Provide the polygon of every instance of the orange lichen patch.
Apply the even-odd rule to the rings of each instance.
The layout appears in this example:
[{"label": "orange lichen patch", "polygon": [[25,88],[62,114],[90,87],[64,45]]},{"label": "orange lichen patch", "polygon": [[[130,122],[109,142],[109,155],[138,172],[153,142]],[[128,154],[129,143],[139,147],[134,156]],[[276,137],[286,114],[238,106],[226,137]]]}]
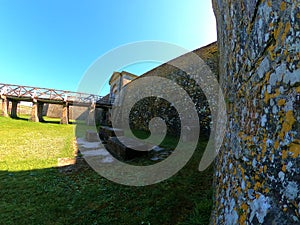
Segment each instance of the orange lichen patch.
[{"label": "orange lichen patch", "polygon": [[260,182],[256,182],[254,188],[255,191],[258,191],[261,187],[262,186]]},{"label": "orange lichen patch", "polygon": [[279,148],[279,141],[277,140],[274,144],[274,148],[277,149]]},{"label": "orange lichen patch", "polygon": [[265,134],[264,136],[262,150],[262,155],[261,153],[262,157],[264,157],[267,149],[267,138]]},{"label": "orange lichen patch", "polygon": [[241,205],[241,210],[242,208],[243,212],[240,216],[239,221],[240,223],[238,224],[246,224],[247,213],[246,213],[248,210],[248,205],[244,203]]},{"label": "orange lichen patch", "polygon": [[261,155],[259,153],[257,156],[257,160],[259,163],[261,159]]},{"label": "orange lichen patch", "polygon": [[268,50],[269,50],[270,59],[273,60],[275,60],[276,56],[275,47],[274,45],[271,45]]},{"label": "orange lichen patch", "polygon": [[286,133],[292,129],[292,127],[296,120],[295,121],[294,115],[292,110],[291,110],[286,113],[285,121],[283,123],[281,132],[279,136],[282,140],[283,139]]},{"label": "orange lichen patch", "polygon": [[288,153],[286,150],[283,150],[282,153],[282,159],[287,159]]},{"label": "orange lichen patch", "polygon": [[238,136],[244,140],[245,141],[251,141],[252,140],[252,136],[250,136],[244,133],[244,132],[240,132],[239,131]]},{"label": "orange lichen patch", "polygon": [[237,192],[240,196],[241,191],[242,191],[241,187],[239,187],[237,188]]},{"label": "orange lichen patch", "polygon": [[269,7],[273,6],[272,5],[270,0],[267,1],[268,7]]},{"label": "orange lichen patch", "polygon": [[241,216],[240,214],[239,220],[239,224],[244,225],[246,225],[246,218],[247,218],[245,213],[244,212]]},{"label": "orange lichen patch", "polygon": [[271,191],[267,188],[265,190],[266,195],[267,194]]},{"label": "orange lichen patch", "polygon": [[271,71],[268,71],[265,75],[265,80],[268,81],[269,81],[271,73]]},{"label": "orange lichen patch", "polygon": [[279,22],[279,24],[278,28],[274,30],[274,36],[276,40],[278,39],[280,31],[281,31],[284,26],[285,25],[281,22]]},{"label": "orange lichen patch", "polygon": [[251,188],[251,183],[249,182],[247,182],[247,187],[248,189]]},{"label": "orange lichen patch", "polygon": [[286,8],[286,3],[284,2],[282,2],[280,6],[281,11],[284,11]]},{"label": "orange lichen patch", "polygon": [[299,94],[300,93],[300,86],[296,88],[296,90]]},{"label": "orange lichen patch", "polygon": [[276,89],[274,94],[269,94],[266,90],[265,95],[264,101],[267,105],[268,101],[272,98],[276,98],[275,97],[279,96],[280,92],[279,88]]},{"label": "orange lichen patch", "polygon": [[294,141],[293,142],[300,145],[300,139],[294,139]]},{"label": "orange lichen patch", "polygon": [[264,102],[267,104],[271,97],[271,93],[270,95],[267,91],[266,93],[265,91]]},{"label": "orange lichen patch", "polygon": [[291,26],[291,24],[290,23],[286,23],[284,31],[281,37],[282,42],[284,42],[288,33],[289,33]]},{"label": "orange lichen patch", "polygon": [[240,165],[239,164],[239,169],[242,175],[243,180],[245,177],[245,172],[244,168]]},{"label": "orange lichen patch", "polygon": [[242,208],[245,213],[248,209],[248,205],[246,203],[242,203],[241,208],[241,210]]},{"label": "orange lichen patch", "polygon": [[285,105],[286,101],[285,99],[280,99],[278,102],[278,106],[282,106]]},{"label": "orange lichen patch", "polygon": [[267,166],[265,164],[263,169],[264,173],[268,172],[267,171]]},{"label": "orange lichen patch", "polygon": [[285,172],[286,172],[286,165],[283,165],[282,167],[282,171]]},{"label": "orange lichen patch", "polygon": [[290,143],[289,150],[292,154],[293,153],[292,157],[295,158],[297,158],[300,154],[300,145],[298,144],[292,143],[291,145]]}]

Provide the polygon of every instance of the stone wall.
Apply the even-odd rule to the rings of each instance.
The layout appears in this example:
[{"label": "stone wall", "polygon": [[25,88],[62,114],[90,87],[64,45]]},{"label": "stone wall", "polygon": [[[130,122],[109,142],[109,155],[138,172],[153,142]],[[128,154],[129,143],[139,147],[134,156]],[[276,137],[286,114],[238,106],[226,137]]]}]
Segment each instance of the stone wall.
[{"label": "stone wall", "polygon": [[[43,109],[43,116],[46,116],[54,118],[61,118],[63,106],[58,104],[49,104],[45,103]],[[84,120],[87,118],[88,114],[88,107],[82,107],[74,106],[70,106],[70,119],[74,120],[78,119],[80,120]],[[32,109],[32,107],[31,106],[21,105],[20,103],[18,104],[17,113],[19,115],[31,115]],[[9,105],[8,111],[10,112],[11,110],[11,102]]]},{"label": "stone wall", "polygon": [[[160,117],[164,119],[167,125],[169,134],[179,136],[180,134],[180,120],[177,112],[175,108],[171,106],[169,102],[157,97],[150,97],[142,100],[136,103],[130,114],[131,127],[132,129],[148,131],[149,121],[154,117]],[[140,76],[136,80],[140,79],[144,77],[157,76],[169,79],[174,81],[186,91],[194,103],[198,112],[200,123],[201,134],[207,136],[209,135],[210,125],[211,120],[209,107],[206,98],[201,89],[185,72],[170,64],[166,63]],[[193,52],[201,57],[211,69],[217,77],[218,75],[218,57],[217,44],[213,43],[209,45],[193,51]],[[189,65],[189,63],[186,59],[186,54],[175,59],[176,61],[176,65]],[[126,86],[127,90],[134,87],[136,81],[134,80]],[[154,86],[154,88],[158,88],[161,85]],[[190,124],[191,126],[197,124]]]},{"label": "stone wall", "polygon": [[[80,120],[84,120],[87,118],[88,114],[88,107],[70,106],[69,113],[70,119],[73,120],[79,119]],[[54,118],[60,118],[62,114],[63,106],[58,104],[45,104],[44,106],[45,114],[46,116]]]},{"label": "stone wall", "polygon": [[300,2],[295,0],[276,1],[266,0],[242,0],[238,1],[222,0],[212,0],[217,20],[218,30],[218,42],[220,57],[220,77],[228,105],[228,128],[223,147],[216,162],[215,181],[215,208],[212,218],[212,224],[289,224],[300,224],[300,107],[295,98],[300,89]]}]

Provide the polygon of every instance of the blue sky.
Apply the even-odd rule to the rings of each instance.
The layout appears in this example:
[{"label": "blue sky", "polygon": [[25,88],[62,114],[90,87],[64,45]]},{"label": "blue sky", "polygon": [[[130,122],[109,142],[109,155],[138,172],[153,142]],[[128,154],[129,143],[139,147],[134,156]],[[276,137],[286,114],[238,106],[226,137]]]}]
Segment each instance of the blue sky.
[{"label": "blue sky", "polygon": [[[216,40],[215,20],[210,0],[93,0],[80,1],[72,0],[0,0],[0,83],[5,83],[44,87],[76,91],[80,81],[88,69],[96,59],[113,49],[119,46],[134,42],[148,40],[164,41],[180,46],[189,50],[193,50]],[[128,71],[139,75],[152,68],[155,64],[148,63],[141,65],[126,67]],[[111,76],[106,74],[100,75],[106,77]]]}]

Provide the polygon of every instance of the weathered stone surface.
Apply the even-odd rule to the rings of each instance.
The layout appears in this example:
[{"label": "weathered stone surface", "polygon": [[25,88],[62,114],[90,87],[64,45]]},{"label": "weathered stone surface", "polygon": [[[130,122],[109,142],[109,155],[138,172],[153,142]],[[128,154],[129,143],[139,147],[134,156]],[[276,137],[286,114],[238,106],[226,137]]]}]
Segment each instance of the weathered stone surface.
[{"label": "weathered stone surface", "polygon": [[138,148],[143,149],[151,149],[151,147],[146,144],[142,142],[139,142],[133,139],[126,137],[122,136],[124,137],[111,137],[109,138],[106,146],[108,151],[113,155],[118,158],[124,160],[132,159],[132,158],[144,155],[148,153],[149,152],[145,151],[134,150]]},{"label": "weathered stone surface", "polygon": [[300,92],[300,2],[295,0],[276,1],[264,0],[243,0],[239,1],[221,0],[213,0],[213,3],[218,25],[218,42],[220,57],[220,76],[225,95],[228,101],[228,128],[223,147],[216,162],[215,183],[215,208],[212,218],[212,224],[300,224],[300,112],[295,103],[296,94]]},{"label": "weathered stone surface", "polygon": [[86,140],[89,142],[98,142],[100,140],[99,137],[98,133],[96,131],[88,130],[86,132]]},{"label": "weathered stone surface", "polygon": [[[76,106],[70,105],[69,108],[69,118],[72,120],[85,120],[89,114],[89,112],[88,107]],[[58,104],[45,104],[44,111],[44,115],[46,115],[48,117],[59,118],[61,117],[63,108],[62,105]]]},{"label": "weathered stone surface", "polygon": [[38,104],[36,100],[34,100],[33,103],[31,111],[31,115],[29,119],[29,121],[35,122],[39,122],[38,111]]},{"label": "weathered stone surface", "polygon": [[66,101],[63,105],[62,116],[61,114],[61,119],[60,123],[63,124],[69,124],[69,105]]},{"label": "weathered stone surface", "polygon": [[3,97],[1,94],[2,109],[2,114],[4,117],[8,117],[9,116],[8,113],[8,107],[9,103],[7,98],[5,98],[7,97],[3,95]]},{"label": "weathered stone surface", "polygon": [[[208,136],[209,134],[211,118],[209,106],[206,97],[201,89],[191,77],[190,75],[199,73],[197,66],[193,67],[188,59],[190,54],[197,54],[210,68],[214,74],[218,77],[218,52],[216,42],[195,50],[191,53],[185,54],[142,75],[134,80],[125,87],[126,93],[130,93],[130,89],[135,89],[135,81],[142,78],[147,77],[155,76],[169,79],[185,90],[188,94],[190,99],[194,102],[199,117],[201,134]],[[167,125],[169,134],[173,136],[180,136],[181,126],[180,119],[176,110],[170,102],[162,98],[156,97],[148,97],[150,98],[145,98],[135,104],[135,106],[131,109],[130,118],[130,125],[132,130],[139,130],[148,131],[149,121],[155,117],[161,117]],[[165,88],[159,84],[152,86],[157,90],[161,89],[161,93],[164,93]],[[178,99],[181,99],[183,105],[185,101],[182,97],[183,93],[178,93]],[[174,64],[182,68],[189,68],[186,72],[174,66]],[[131,94],[126,94],[126,98],[136,99],[136,97],[128,96]],[[191,74],[187,74],[188,71]],[[123,118],[120,115],[119,118]]]},{"label": "weathered stone surface", "polygon": [[94,103],[93,106],[92,104],[89,108],[89,111],[88,116],[87,116],[85,121],[86,123],[86,125],[91,126],[95,126],[95,113],[96,111]]},{"label": "weathered stone surface", "polygon": [[105,142],[111,137],[115,137],[117,132],[118,137],[119,136],[123,136],[124,134],[123,130],[122,129],[114,128],[106,126],[100,126],[98,130],[100,139],[104,141]]}]

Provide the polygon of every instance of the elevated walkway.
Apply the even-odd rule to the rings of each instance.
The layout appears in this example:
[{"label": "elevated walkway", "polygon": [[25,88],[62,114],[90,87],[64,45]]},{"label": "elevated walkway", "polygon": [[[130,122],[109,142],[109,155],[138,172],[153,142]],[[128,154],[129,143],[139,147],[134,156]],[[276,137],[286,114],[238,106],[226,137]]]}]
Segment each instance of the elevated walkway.
[{"label": "elevated walkway", "polygon": [[[63,106],[63,109],[61,117],[61,124],[69,124],[69,106],[82,106],[89,107],[93,110],[96,106],[96,102],[101,100],[101,96],[90,94],[85,93],[75,92],[60,90],[45,88],[34,87],[0,83],[0,94],[2,105],[2,114],[7,117],[10,115],[13,119],[17,117],[17,107],[20,101],[32,102],[33,105],[31,115],[29,119],[30,121],[39,122],[43,121],[43,109],[44,103],[59,104]],[[11,110],[9,115],[9,107],[11,102]]]}]

